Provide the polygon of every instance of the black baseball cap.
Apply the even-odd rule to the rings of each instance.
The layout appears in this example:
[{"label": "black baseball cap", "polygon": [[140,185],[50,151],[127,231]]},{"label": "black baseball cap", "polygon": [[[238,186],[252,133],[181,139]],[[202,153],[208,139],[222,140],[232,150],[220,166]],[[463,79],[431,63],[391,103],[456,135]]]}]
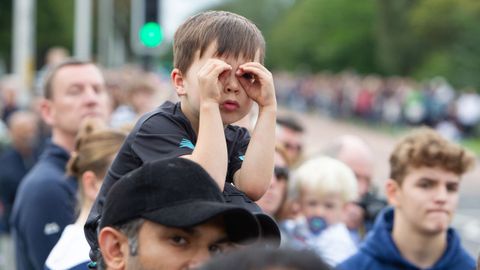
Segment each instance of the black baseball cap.
[{"label": "black baseball cap", "polygon": [[231,183],[225,183],[223,194],[227,202],[233,205],[241,207],[247,210],[253,214],[257,219],[260,225],[260,240],[273,247],[279,247],[281,242],[281,233],[277,223],[272,217],[262,211],[262,210],[257,204],[247,197],[244,193],[239,190]]},{"label": "black baseball cap", "polygon": [[241,207],[226,203],[218,186],[206,171],[198,164],[184,158],[175,158],[155,161],[148,163],[122,177],[113,185],[106,198],[100,222],[100,228],[118,225],[137,218],[142,218],[168,227],[187,228],[202,224],[217,216],[223,216],[227,235],[232,242],[240,243],[257,240],[260,235],[259,223],[253,214]]}]

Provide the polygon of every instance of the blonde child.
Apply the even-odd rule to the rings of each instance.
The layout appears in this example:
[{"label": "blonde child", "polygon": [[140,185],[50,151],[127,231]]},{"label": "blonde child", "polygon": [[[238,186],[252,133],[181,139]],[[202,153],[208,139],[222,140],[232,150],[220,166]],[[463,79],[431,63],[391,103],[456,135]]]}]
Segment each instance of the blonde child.
[{"label": "blonde child", "polygon": [[287,242],[296,247],[315,250],[329,265],[334,266],[356,252],[356,247],[350,236],[347,228],[343,221],[344,210],[348,202],[355,200],[357,195],[357,181],[351,169],[341,162],[330,157],[318,157],[305,161],[295,172],[292,179],[291,194],[301,213],[301,217],[284,224],[290,238]]}]

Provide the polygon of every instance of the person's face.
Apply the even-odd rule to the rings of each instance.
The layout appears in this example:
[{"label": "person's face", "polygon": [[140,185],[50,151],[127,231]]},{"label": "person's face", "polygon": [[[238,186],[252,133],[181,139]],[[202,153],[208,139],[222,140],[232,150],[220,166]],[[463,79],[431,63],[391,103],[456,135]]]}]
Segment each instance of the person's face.
[{"label": "person's face", "polygon": [[38,126],[37,119],[33,117],[25,117],[21,119],[16,123],[12,124],[10,131],[10,133],[14,147],[24,153],[30,152],[36,146],[38,131]]},{"label": "person's face", "polygon": [[400,187],[394,180],[389,180],[387,184],[387,195],[390,203],[395,207],[396,217],[400,218],[402,223],[409,224],[412,229],[424,234],[436,234],[445,232],[448,229],[458,202],[458,192],[460,177],[454,173],[438,167],[421,167],[419,168],[410,168]]},{"label": "person's face", "polygon": [[187,229],[182,229],[167,227],[152,222],[146,221],[139,231],[138,240],[138,254],[135,256],[129,256],[127,263],[127,270],[178,270],[193,269],[198,267],[213,256],[221,253],[231,248],[224,228],[223,219],[215,219],[206,223]]},{"label": "person's face", "polygon": [[156,107],[157,103],[157,101],[155,97],[155,92],[145,91],[140,90],[133,94],[131,100],[132,105],[134,109],[137,114],[142,114],[148,112],[152,110]]},{"label": "person's face", "polygon": [[354,152],[350,151],[351,152],[343,152],[339,154],[338,159],[343,162],[349,167],[351,168],[355,175],[357,180],[358,186],[358,192],[360,197],[365,195],[369,191],[373,174],[373,164],[370,158]]},{"label": "person's face", "polygon": [[275,164],[275,171],[270,182],[270,186],[266,192],[257,203],[266,213],[273,216],[276,214],[284,200],[286,195],[287,181],[286,177],[282,171],[284,172],[287,170],[287,166],[286,162],[281,155],[277,152],[275,152],[274,160]]},{"label": "person's face", "polygon": [[286,152],[290,161],[294,163],[298,161],[300,159],[302,152],[303,145],[302,140],[303,140],[302,135],[302,133],[283,127],[280,127],[280,132],[277,133],[277,140],[283,145],[286,150]]},{"label": "person's face", "polygon": [[[214,58],[222,60],[233,68],[228,71],[224,71],[218,78],[222,86],[222,90],[220,94],[219,107],[222,120],[224,125],[230,124],[238,121],[248,114],[252,106],[253,102],[246,93],[243,87],[235,73],[242,64],[249,62],[259,62],[260,60],[258,52],[253,60],[244,58],[242,55],[237,58],[233,56],[218,56],[216,44],[212,43],[203,54],[201,58],[199,50],[196,53],[193,62],[187,72],[182,77],[182,90],[186,93],[182,99],[182,102],[186,102],[189,109],[192,113],[192,117],[199,118],[200,92],[198,77],[198,73],[204,66],[209,59]],[[179,91],[177,85],[177,93]]]},{"label": "person's face", "polygon": [[[16,89],[12,88],[6,88],[1,91],[2,95],[2,101],[4,106],[7,107],[13,107],[16,105],[17,93]],[[12,86],[8,86],[6,87],[10,87]]]},{"label": "person's face", "polygon": [[365,210],[360,206],[355,203],[351,202],[346,204],[344,214],[344,222],[348,229],[358,229],[363,225],[365,216]]},{"label": "person's face", "polygon": [[97,117],[106,121],[110,113],[110,98],[106,90],[103,77],[99,69],[95,66],[91,64],[82,65],[66,66],[58,70],[52,81],[52,95],[51,99],[46,101],[43,111],[44,120],[55,129],[63,133],[75,136],[83,119],[90,117]]},{"label": "person's face", "polygon": [[332,225],[342,221],[344,204],[342,198],[337,194],[329,194],[321,196],[316,192],[310,189],[303,189],[300,198],[299,202],[302,214],[308,219],[310,218],[317,217],[323,218],[328,225]]}]

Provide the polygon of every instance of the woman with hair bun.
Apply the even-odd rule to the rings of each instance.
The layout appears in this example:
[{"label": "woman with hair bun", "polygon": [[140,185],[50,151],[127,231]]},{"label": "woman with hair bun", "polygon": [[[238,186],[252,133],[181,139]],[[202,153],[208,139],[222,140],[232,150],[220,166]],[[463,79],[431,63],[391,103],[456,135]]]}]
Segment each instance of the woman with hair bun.
[{"label": "woman with hair bun", "polygon": [[88,255],[90,248],[84,236],[83,227],[89,212],[100,188],[107,170],[112,161],[126,137],[126,133],[122,131],[107,128],[100,122],[90,119],[84,124],[77,137],[74,151],[67,165],[67,172],[78,179],[78,202],[77,207],[79,214],[75,223],[67,226],[64,230],[61,237],[51,252],[45,264],[45,269],[55,270],[60,269],[87,269],[87,265],[90,260]]}]

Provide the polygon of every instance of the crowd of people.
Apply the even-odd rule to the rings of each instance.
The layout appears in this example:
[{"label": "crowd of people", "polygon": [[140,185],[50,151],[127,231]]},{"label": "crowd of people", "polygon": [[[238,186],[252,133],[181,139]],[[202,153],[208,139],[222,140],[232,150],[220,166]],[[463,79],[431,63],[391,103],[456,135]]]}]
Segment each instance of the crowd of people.
[{"label": "crowd of people", "polygon": [[480,96],[473,88],[455,89],[444,78],[438,77],[423,82],[419,82],[412,79],[397,77],[386,78],[374,75],[363,76],[350,72],[346,72],[338,74],[321,73],[308,76],[296,76],[290,73],[276,73],[277,89],[277,97],[279,102],[300,111],[311,111],[337,118],[351,119],[356,118],[371,124],[382,124],[394,127],[427,125],[437,130],[443,135],[453,140],[458,140],[478,135],[476,128],[480,122]]},{"label": "crowd of people", "polygon": [[[390,157],[390,174],[385,185],[385,199],[376,194],[372,181],[375,157],[370,146],[360,137],[349,133],[337,138],[320,154],[304,156],[304,137],[307,130],[303,123],[291,115],[277,115],[277,100],[300,110],[321,110],[332,115],[346,117],[353,113],[372,120],[380,118],[395,124],[412,112],[397,107],[396,120],[388,101],[398,101],[397,95],[408,96],[412,90],[404,80],[383,81],[376,78],[362,78],[349,74],[332,79],[323,76],[295,80],[282,73],[275,77],[264,67],[265,41],[257,27],[246,18],[229,12],[209,11],[190,17],[176,31],[174,39],[174,68],[171,75],[175,97],[160,77],[129,67],[121,70],[104,72],[93,62],[64,59],[53,64],[42,74],[39,94],[27,109],[19,107],[10,88],[2,85],[2,92],[9,93],[3,104],[3,115],[11,143],[6,144],[0,155],[1,236],[2,260],[7,261],[5,250],[11,243],[16,269],[126,269],[205,269],[269,270],[352,269],[475,269],[475,260],[462,248],[459,236],[450,226],[458,200],[462,175],[474,166],[476,157],[432,128],[420,128],[409,134],[397,144]],[[425,109],[418,123],[437,124],[444,112],[431,104],[437,114]],[[433,94],[445,90],[445,83],[428,85]],[[463,134],[474,134],[474,127],[461,126]],[[450,113],[451,96],[444,109]]]}]

